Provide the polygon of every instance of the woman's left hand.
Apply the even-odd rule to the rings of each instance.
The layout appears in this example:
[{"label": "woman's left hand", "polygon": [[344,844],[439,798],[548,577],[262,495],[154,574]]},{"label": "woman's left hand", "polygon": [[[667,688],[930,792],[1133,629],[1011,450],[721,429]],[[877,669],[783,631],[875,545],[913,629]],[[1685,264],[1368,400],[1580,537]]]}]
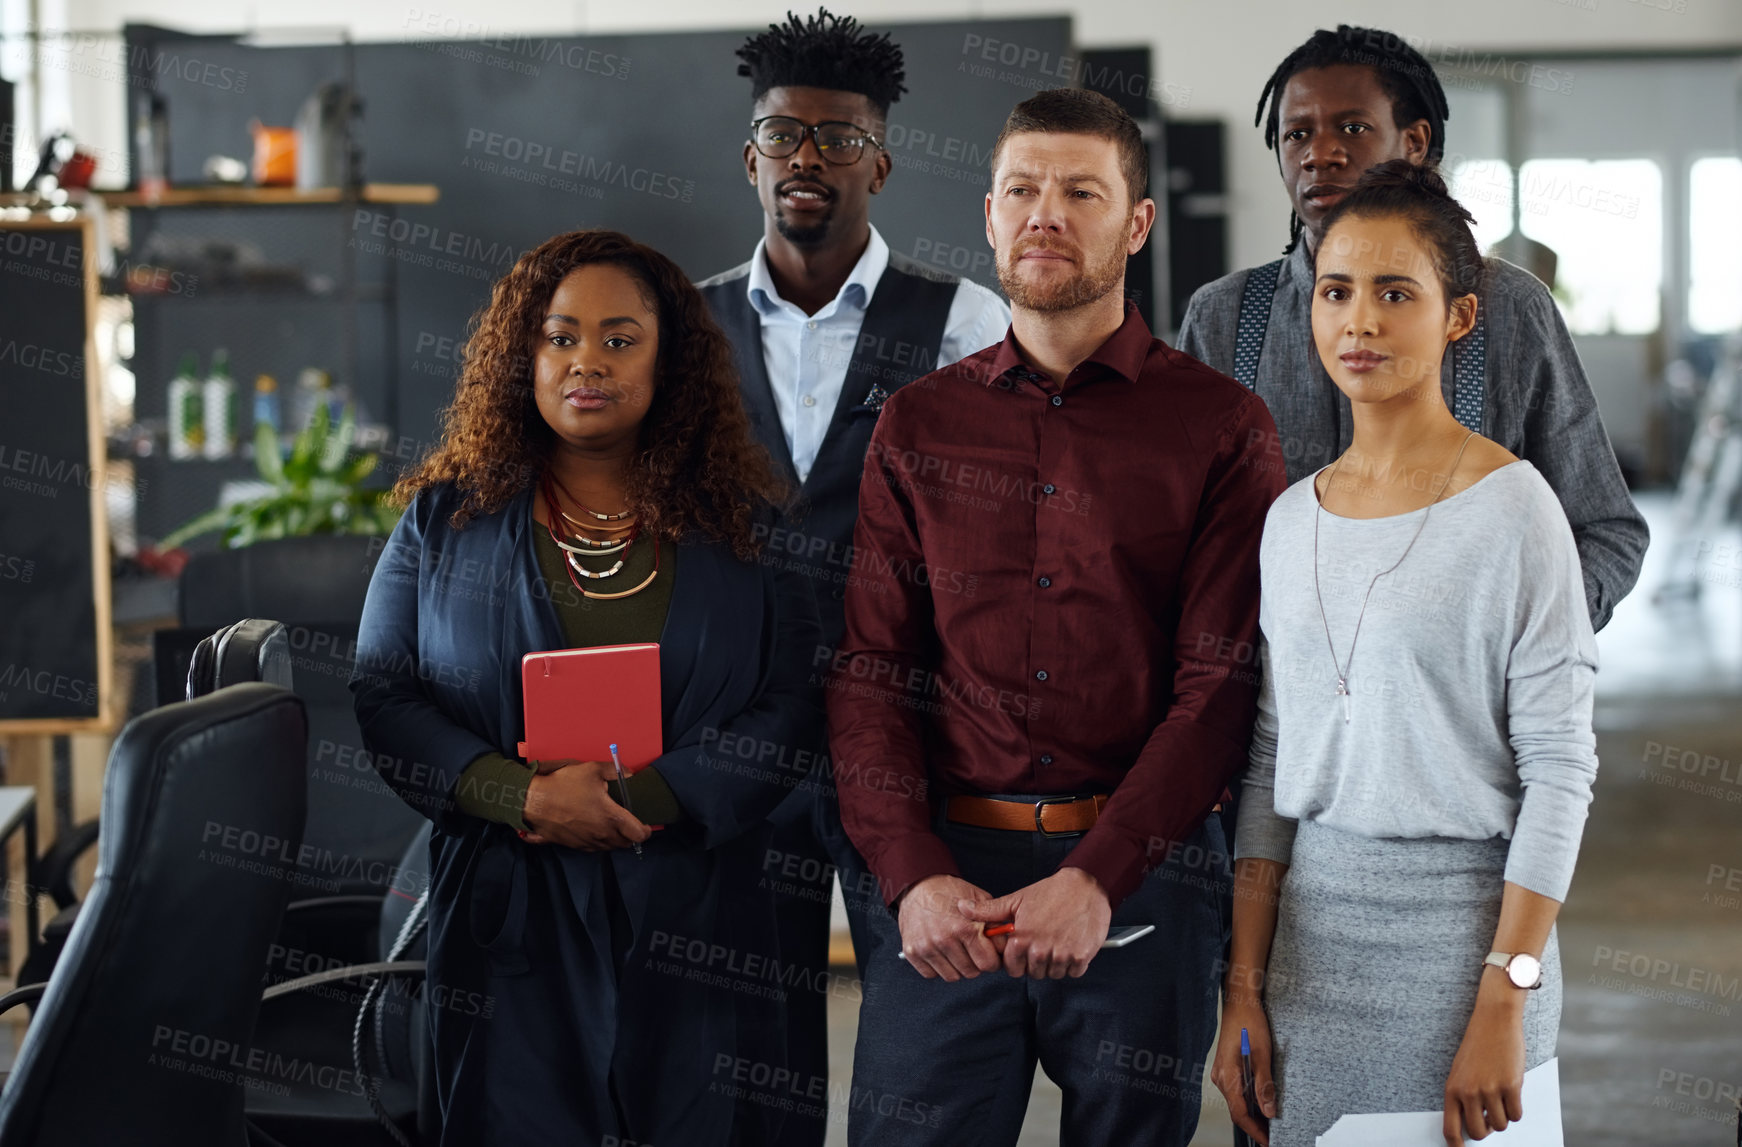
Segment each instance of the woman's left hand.
[{"label": "woman's left hand", "polygon": [[1465,1139],[1482,1140],[1492,1131],[1501,1131],[1523,1116],[1521,1094],[1526,1055],[1522,1019],[1526,992],[1511,985],[1502,970],[1486,967],[1477,1001],[1446,1084],[1443,1131],[1447,1147],[1461,1147]]},{"label": "woman's left hand", "polygon": [[652,831],[610,797],[608,785],[616,783],[616,771],[613,763],[566,761],[547,769],[541,761],[528,789],[523,819],[534,830],[521,836],[528,844],[554,844],[585,851],[603,851],[628,847],[646,840]]}]

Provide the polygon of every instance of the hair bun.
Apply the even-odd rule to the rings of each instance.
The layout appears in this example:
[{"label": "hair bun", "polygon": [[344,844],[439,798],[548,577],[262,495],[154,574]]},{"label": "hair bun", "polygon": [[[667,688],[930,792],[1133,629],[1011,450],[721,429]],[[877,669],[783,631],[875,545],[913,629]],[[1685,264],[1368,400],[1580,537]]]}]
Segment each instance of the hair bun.
[{"label": "hair bun", "polygon": [[1480,291],[1486,268],[1472,231],[1475,220],[1472,214],[1450,194],[1446,181],[1435,164],[1415,164],[1406,159],[1392,159],[1368,169],[1341,200],[1332,207],[1321,222],[1321,234],[1327,234],[1344,219],[1400,216],[1411,220],[1419,237],[1431,246],[1448,299]]},{"label": "hair bun", "polygon": [[1418,164],[1406,159],[1392,159],[1374,166],[1363,173],[1355,185],[1355,189],[1393,189],[1408,188],[1424,192],[1436,197],[1451,198],[1448,186],[1436,165]]}]

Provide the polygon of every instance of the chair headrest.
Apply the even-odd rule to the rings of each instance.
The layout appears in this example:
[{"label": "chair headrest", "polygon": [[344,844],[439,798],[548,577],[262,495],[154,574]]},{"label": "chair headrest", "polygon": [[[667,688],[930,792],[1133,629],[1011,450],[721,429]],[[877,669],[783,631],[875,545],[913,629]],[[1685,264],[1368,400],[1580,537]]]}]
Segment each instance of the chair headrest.
[{"label": "chair headrest", "polygon": [[200,642],[190,663],[187,685],[187,699],[192,699],[235,684],[257,681],[293,689],[289,639],[282,623],[264,619],[245,619],[220,629]]}]

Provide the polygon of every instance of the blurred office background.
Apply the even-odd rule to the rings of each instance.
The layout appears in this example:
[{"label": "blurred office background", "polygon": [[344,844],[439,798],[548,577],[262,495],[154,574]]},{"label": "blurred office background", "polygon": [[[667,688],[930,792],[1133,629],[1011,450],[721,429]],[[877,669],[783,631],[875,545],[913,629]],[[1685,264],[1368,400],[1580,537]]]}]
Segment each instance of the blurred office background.
[{"label": "blurred office background", "polygon": [[[4,165],[0,298],[10,337],[63,346],[62,355],[0,361],[0,555],[3,782],[19,796],[7,821],[10,974],[57,943],[90,878],[105,759],[123,722],[177,696],[199,638],[245,614],[287,622],[297,689],[310,702],[309,831],[348,865],[322,889],[362,922],[306,941],[322,965],[385,957],[379,903],[415,884],[416,820],[360,766],[343,680],[372,544],[317,532],[373,514],[375,493],[433,442],[471,317],[517,254],[561,229],[616,226],[667,252],[698,279],[748,258],[763,224],[739,158],[750,101],[732,53],[745,34],[783,17],[784,4],[667,0],[655,4],[153,0],[0,0],[0,165]],[[1161,220],[1126,284],[1159,335],[1170,338],[1195,286],[1278,255],[1288,236],[1289,203],[1252,113],[1272,67],[1316,28],[1351,22],[1399,33],[1435,64],[1451,103],[1445,166],[1485,246],[1549,281],[1574,337],[1621,465],[1653,532],[1642,579],[1599,637],[1599,783],[1578,874],[1561,921],[1567,997],[1560,1046],[1568,1142],[1592,1146],[1735,1143],[1742,1061],[1742,635],[1742,7],[1728,0],[1474,0],[1458,5],[1262,0],[831,3],[906,49],[909,94],[891,110],[888,140],[896,171],[872,216],[893,249],[997,288],[980,221],[990,144],[1009,106],[1041,87],[1098,86],[1144,123]],[[1039,1074],[1023,1143],[1055,1143],[1059,1093]],[[833,1078],[849,1078],[856,996],[832,996]],[[182,526],[228,507],[236,541],[270,543],[259,560]],[[347,427],[324,473],[304,428],[317,413]],[[1227,1143],[1228,1119],[1210,1088],[1197,1143]],[[0,1030],[0,1062],[15,1054],[24,1012]],[[237,417],[188,421],[193,399]],[[267,968],[270,983],[316,968]],[[844,1106],[829,1141],[845,1143]]]}]

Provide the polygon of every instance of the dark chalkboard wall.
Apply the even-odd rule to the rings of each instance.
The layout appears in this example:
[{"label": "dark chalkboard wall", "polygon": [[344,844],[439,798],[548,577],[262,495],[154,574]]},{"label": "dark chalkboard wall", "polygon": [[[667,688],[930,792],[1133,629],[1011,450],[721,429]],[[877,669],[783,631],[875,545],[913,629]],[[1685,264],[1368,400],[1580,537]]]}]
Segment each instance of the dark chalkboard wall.
[{"label": "dark chalkboard wall", "polygon": [[99,620],[99,561],[106,566],[107,553],[95,554],[93,496],[101,486],[101,463],[92,456],[87,344],[86,238],[82,224],[0,222],[0,731],[18,731],[14,722],[88,721],[99,717],[99,679],[105,679]]},{"label": "dark chalkboard wall", "polygon": [[[439,38],[355,46],[354,67],[365,110],[360,129],[366,180],[437,184],[440,203],[386,213],[364,208],[342,223],[365,283],[397,274],[394,346],[378,354],[365,346],[357,395],[381,411],[386,386],[394,386],[402,455],[430,444],[452,387],[456,350],[491,284],[522,251],[563,230],[612,226],[663,250],[698,279],[746,260],[762,231],[762,215],[739,158],[750,117],[749,81],[736,75],[735,51],[748,31],[577,37],[504,36],[489,42]],[[892,248],[996,287],[982,222],[991,144],[1011,107],[1034,91],[1073,83],[1069,20],[1051,18],[883,26],[905,50],[908,94],[892,108],[888,137],[896,172],[873,206],[872,219]],[[251,155],[248,121],[290,125],[307,95],[345,72],[338,47],[249,47],[204,38],[158,45],[185,65],[154,68],[170,121],[172,181],[196,182],[207,155]],[[163,362],[138,363],[143,409],[151,409],[186,338],[148,339]],[[192,212],[175,215],[174,226],[196,227]]]}]

